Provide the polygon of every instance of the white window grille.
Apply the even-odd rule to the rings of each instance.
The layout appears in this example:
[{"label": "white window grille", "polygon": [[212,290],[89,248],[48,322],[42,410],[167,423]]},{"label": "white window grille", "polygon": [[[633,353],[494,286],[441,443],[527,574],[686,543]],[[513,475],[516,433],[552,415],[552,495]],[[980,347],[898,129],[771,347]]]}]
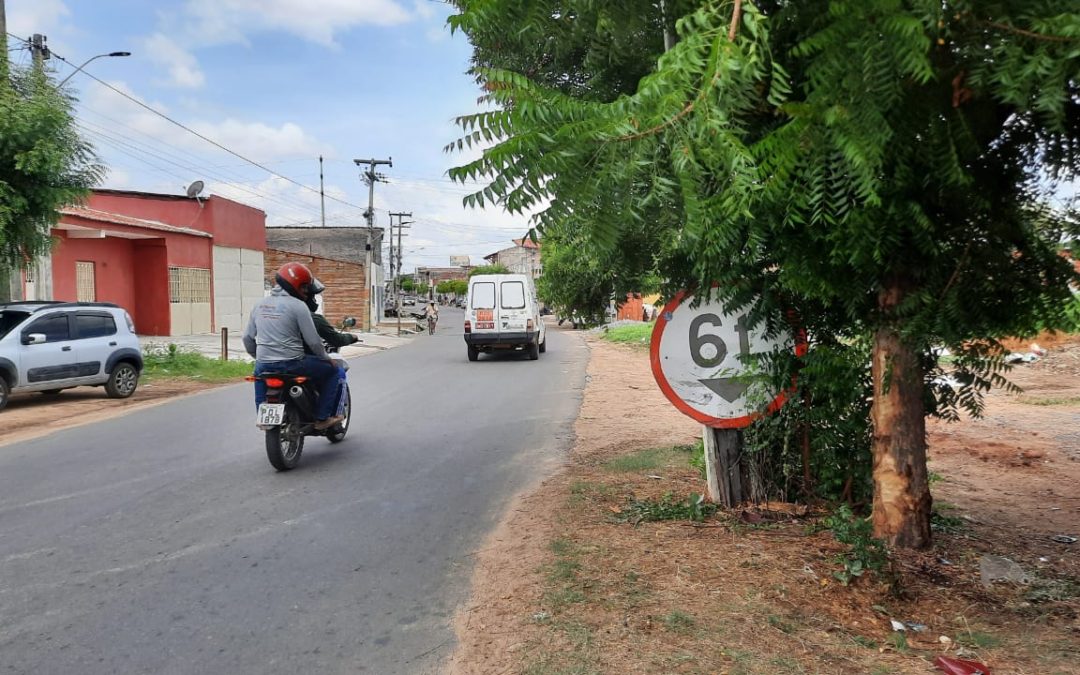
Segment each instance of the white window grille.
[{"label": "white window grille", "polygon": [[96,302],[96,296],[95,263],[88,261],[76,261],[76,299],[80,302]]},{"label": "white window grille", "polygon": [[209,269],[178,267],[169,267],[169,290],[171,303],[210,303],[211,289],[211,274]]}]

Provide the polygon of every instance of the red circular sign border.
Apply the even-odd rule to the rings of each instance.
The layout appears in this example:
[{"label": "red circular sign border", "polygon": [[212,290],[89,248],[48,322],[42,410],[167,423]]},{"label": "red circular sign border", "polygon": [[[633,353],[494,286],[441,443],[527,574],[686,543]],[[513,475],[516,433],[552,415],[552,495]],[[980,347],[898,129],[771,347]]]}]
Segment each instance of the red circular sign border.
[{"label": "red circular sign border", "polygon": [[[788,390],[779,392],[763,413],[757,412],[734,418],[717,418],[699,411],[691,407],[676,394],[664,375],[660,362],[660,339],[668,322],[667,316],[675,311],[686,297],[693,295],[687,290],[680,290],[658,315],[652,332],[650,346],[650,357],[651,369],[655,380],[667,399],[682,413],[709,427],[723,429],[734,429],[745,428],[765,414],[771,414],[779,410],[786,401],[788,391],[793,391],[796,383],[796,378],[792,377],[792,386]],[[795,344],[794,351],[797,356],[804,356],[806,352],[805,334],[801,328],[795,331]]]}]

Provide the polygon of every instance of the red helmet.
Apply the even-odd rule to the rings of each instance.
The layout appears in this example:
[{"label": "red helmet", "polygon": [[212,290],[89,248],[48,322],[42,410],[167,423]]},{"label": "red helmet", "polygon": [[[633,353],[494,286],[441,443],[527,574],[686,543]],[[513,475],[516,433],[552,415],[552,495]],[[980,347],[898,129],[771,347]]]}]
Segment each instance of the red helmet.
[{"label": "red helmet", "polygon": [[307,299],[312,282],[314,278],[309,268],[301,263],[291,262],[281,265],[276,274],[276,282],[288,292],[303,300]]}]

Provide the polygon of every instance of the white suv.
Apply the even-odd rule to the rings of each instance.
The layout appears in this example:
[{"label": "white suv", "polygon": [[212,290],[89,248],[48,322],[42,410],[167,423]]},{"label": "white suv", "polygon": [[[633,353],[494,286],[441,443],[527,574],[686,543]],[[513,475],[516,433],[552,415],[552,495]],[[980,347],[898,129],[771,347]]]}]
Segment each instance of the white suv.
[{"label": "white suv", "polygon": [[0,409],[4,408],[11,393],[28,392],[58,393],[64,389],[79,386],[104,386],[109,398],[127,398],[135,392],[143,365],[140,347],[131,318],[123,308],[106,303],[17,302],[0,304]]}]

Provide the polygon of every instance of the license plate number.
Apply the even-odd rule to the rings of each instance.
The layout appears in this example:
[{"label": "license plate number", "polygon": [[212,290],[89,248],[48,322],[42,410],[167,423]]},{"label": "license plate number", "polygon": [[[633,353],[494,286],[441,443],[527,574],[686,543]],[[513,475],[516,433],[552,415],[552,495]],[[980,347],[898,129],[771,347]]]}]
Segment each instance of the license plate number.
[{"label": "license plate number", "polygon": [[265,403],[260,405],[257,418],[257,424],[262,425],[268,425],[275,426],[280,425],[283,423],[285,404],[269,404]]}]

